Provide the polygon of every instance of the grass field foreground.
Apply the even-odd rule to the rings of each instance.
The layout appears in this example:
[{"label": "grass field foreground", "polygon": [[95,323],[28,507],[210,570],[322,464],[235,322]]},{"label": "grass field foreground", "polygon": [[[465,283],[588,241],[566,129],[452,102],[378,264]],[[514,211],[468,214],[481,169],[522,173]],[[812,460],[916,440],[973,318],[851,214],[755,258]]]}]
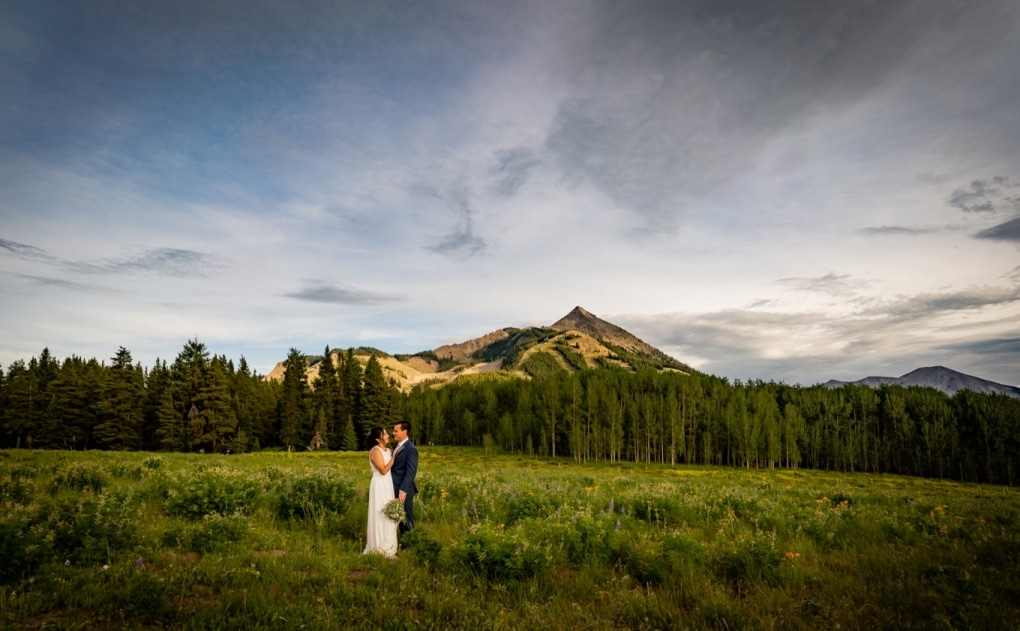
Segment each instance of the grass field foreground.
[{"label": "grass field foreground", "polygon": [[362,555],[369,472],[366,453],[265,453],[229,456],[93,452],[0,451],[0,625],[13,628],[490,629],[820,629],[1015,629],[1020,615],[1020,495],[1016,489],[892,476],[793,470],[774,471],[619,463],[577,464],[573,461],[485,455],[480,450],[422,447],[416,529],[398,560]]}]

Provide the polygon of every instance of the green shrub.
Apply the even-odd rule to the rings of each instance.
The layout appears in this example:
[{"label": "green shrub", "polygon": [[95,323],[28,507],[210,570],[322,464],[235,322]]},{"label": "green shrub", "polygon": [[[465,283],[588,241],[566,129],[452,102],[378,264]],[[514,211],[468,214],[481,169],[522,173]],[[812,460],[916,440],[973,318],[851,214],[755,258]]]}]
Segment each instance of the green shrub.
[{"label": "green shrub", "polygon": [[748,584],[760,581],[772,586],[778,585],[780,578],[779,572],[782,556],[769,541],[758,539],[741,542],[735,549],[724,553],[715,561],[715,571],[720,578],[728,580],[735,591],[743,591]]},{"label": "green shrub", "polygon": [[689,517],[687,510],[678,499],[672,497],[659,495],[649,495],[635,498],[629,501],[629,514],[639,520],[660,525],[681,524]]},{"label": "green shrub", "polygon": [[248,530],[248,523],[246,518],[237,515],[226,517],[214,514],[204,516],[200,522],[195,522],[170,528],[164,532],[162,539],[164,546],[174,547],[184,551],[195,552],[204,554],[222,549],[229,544],[240,540]]},{"label": "green shrub", "polygon": [[162,467],[165,462],[165,458],[158,455],[153,454],[146,457],[142,462],[142,466],[150,470],[156,470]]},{"label": "green shrub", "polygon": [[0,472],[0,506],[7,505],[22,505],[31,503],[36,489],[32,471],[19,468],[13,468],[6,471]]},{"label": "green shrub", "polygon": [[346,513],[354,496],[354,491],[350,484],[341,479],[323,474],[309,474],[294,478],[281,485],[277,508],[278,517],[285,519],[304,519],[316,517],[331,513],[341,515]]},{"label": "green shrub", "polygon": [[108,484],[108,477],[104,469],[100,464],[91,462],[74,462],[57,468],[50,482],[50,491],[54,494],[62,490],[72,490],[83,491],[87,489],[98,495]]},{"label": "green shrub", "polygon": [[429,537],[422,528],[418,527],[401,536],[401,544],[406,546],[407,550],[409,550],[423,566],[430,568],[436,568],[442,549],[442,545],[436,540]]},{"label": "green shrub", "polygon": [[496,533],[485,529],[480,529],[468,535],[449,550],[454,561],[491,581],[504,582],[515,582],[525,580],[548,571],[551,566],[551,559],[544,550],[524,539]]},{"label": "green shrub", "polygon": [[211,468],[194,474],[182,473],[162,476],[157,485],[159,494],[164,498],[166,512],[173,515],[178,515],[193,519],[198,519],[210,514],[231,515],[237,513],[249,513],[262,491],[263,482],[254,477],[250,477],[230,469],[220,468]]},{"label": "green shrub", "polygon": [[521,520],[531,518],[536,518],[541,516],[546,513],[548,507],[544,502],[532,495],[519,495],[510,500],[506,505],[506,514],[504,522],[507,527]]}]

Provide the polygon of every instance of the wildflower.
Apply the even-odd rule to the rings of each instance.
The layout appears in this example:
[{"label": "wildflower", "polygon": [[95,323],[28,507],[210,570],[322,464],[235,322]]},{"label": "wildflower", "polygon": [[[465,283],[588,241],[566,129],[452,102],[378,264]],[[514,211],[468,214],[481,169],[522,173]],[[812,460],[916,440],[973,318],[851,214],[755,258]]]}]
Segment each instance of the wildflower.
[{"label": "wildflower", "polygon": [[614,499],[611,499],[609,504],[609,508],[608,509],[611,514],[615,511],[615,504]]},{"label": "wildflower", "polygon": [[108,564],[104,564],[101,569],[103,570],[101,571],[105,571],[109,569],[109,565]]},{"label": "wildflower", "polygon": [[575,524],[577,523],[579,518],[579,514],[577,513],[575,513],[572,519],[572,523]]},{"label": "wildflower", "polygon": [[64,565],[67,566],[71,565],[70,564],[70,560],[68,559],[67,561],[66,559]]},{"label": "wildflower", "polygon": [[142,557],[140,557],[136,559],[136,567],[140,568],[144,567],[144,561]]},{"label": "wildflower", "polygon": [[621,524],[620,520],[617,520],[616,523],[615,527],[616,531],[619,531],[621,528]]},{"label": "wildflower", "polygon": [[448,493],[446,489],[441,489],[441,499],[445,499],[448,497]]},{"label": "wildflower", "polygon": [[791,551],[787,551],[784,556],[788,559],[800,558],[801,554],[796,552]]}]

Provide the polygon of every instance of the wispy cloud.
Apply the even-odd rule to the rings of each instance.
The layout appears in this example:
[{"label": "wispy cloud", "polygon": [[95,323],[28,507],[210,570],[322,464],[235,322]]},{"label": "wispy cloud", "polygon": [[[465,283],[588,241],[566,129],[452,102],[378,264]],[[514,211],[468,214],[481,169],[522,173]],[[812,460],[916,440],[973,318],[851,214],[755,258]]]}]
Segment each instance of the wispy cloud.
[{"label": "wispy cloud", "polygon": [[916,236],[924,234],[928,234],[937,231],[933,228],[924,228],[897,226],[875,226],[861,229],[860,232],[866,235],[873,236],[890,236],[895,235]]},{"label": "wispy cloud", "polygon": [[848,274],[838,274],[831,272],[821,277],[795,277],[780,279],[774,283],[799,291],[818,292],[834,295],[844,295],[856,293],[870,285],[868,281],[853,278]]},{"label": "wispy cloud", "polygon": [[0,248],[22,259],[33,261],[39,261],[49,263],[59,262],[59,259],[50,255],[43,250],[34,246],[19,243],[0,238]]},{"label": "wispy cloud", "polygon": [[176,248],[150,248],[132,256],[116,259],[107,259],[97,263],[78,260],[71,260],[55,256],[38,247],[0,239],[0,247],[25,260],[42,262],[68,271],[91,274],[152,274],[183,277],[192,276],[206,276],[223,267],[220,259],[213,255],[192,250]]},{"label": "wispy cloud", "polygon": [[991,178],[975,180],[971,182],[968,188],[955,189],[946,200],[948,204],[965,212],[993,212],[1002,208],[1008,204],[1011,209],[1015,203],[1014,199],[1002,194],[1002,190],[1016,187],[1019,183],[1012,178],[1003,176],[996,176]]},{"label": "wispy cloud", "polygon": [[287,297],[305,301],[354,306],[368,306],[401,301],[405,299],[398,295],[341,287],[319,282],[312,281],[300,290],[283,294]]},{"label": "wispy cloud", "polygon": [[979,309],[988,307],[1012,304],[1020,300],[1020,287],[982,286],[969,288],[957,291],[924,293],[872,305],[861,311],[862,315],[882,317],[897,320],[913,320],[919,318],[927,318],[944,313]]},{"label": "wispy cloud", "polygon": [[509,149],[501,149],[495,152],[494,158],[495,164],[490,168],[489,173],[493,178],[493,186],[497,195],[504,197],[511,197],[516,194],[526,182],[532,170],[542,164],[529,147],[516,147]]},{"label": "wispy cloud", "polygon": [[445,208],[454,212],[457,217],[457,225],[453,230],[434,244],[426,246],[427,249],[440,254],[470,257],[476,255],[485,254],[489,246],[486,240],[476,233],[474,222],[475,211],[470,200],[471,193],[464,184],[451,185],[443,192],[428,184],[418,184],[411,188],[422,197],[440,202]]},{"label": "wispy cloud", "polygon": [[46,286],[56,287],[64,289],[69,289],[77,291],[89,292],[95,289],[91,286],[62,279],[23,274],[18,274],[19,277],[29,280],[39,285]]}]

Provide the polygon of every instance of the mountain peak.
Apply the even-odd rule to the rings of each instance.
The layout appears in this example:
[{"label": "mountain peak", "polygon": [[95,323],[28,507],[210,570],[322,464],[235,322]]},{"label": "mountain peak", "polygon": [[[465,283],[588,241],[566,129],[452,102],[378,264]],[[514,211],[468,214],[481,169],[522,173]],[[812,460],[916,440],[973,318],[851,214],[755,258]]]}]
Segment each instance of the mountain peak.
[{"label": "mountain peak", "polygon": [[677,368],[688,368],[676,360],[641,340],[621,327],[601,319],[578,305],[571,312],[553,324],[549,327],[558,332],[577,331],[586,334],[599,341],[638,355],[653,358],[665,365]]}]

